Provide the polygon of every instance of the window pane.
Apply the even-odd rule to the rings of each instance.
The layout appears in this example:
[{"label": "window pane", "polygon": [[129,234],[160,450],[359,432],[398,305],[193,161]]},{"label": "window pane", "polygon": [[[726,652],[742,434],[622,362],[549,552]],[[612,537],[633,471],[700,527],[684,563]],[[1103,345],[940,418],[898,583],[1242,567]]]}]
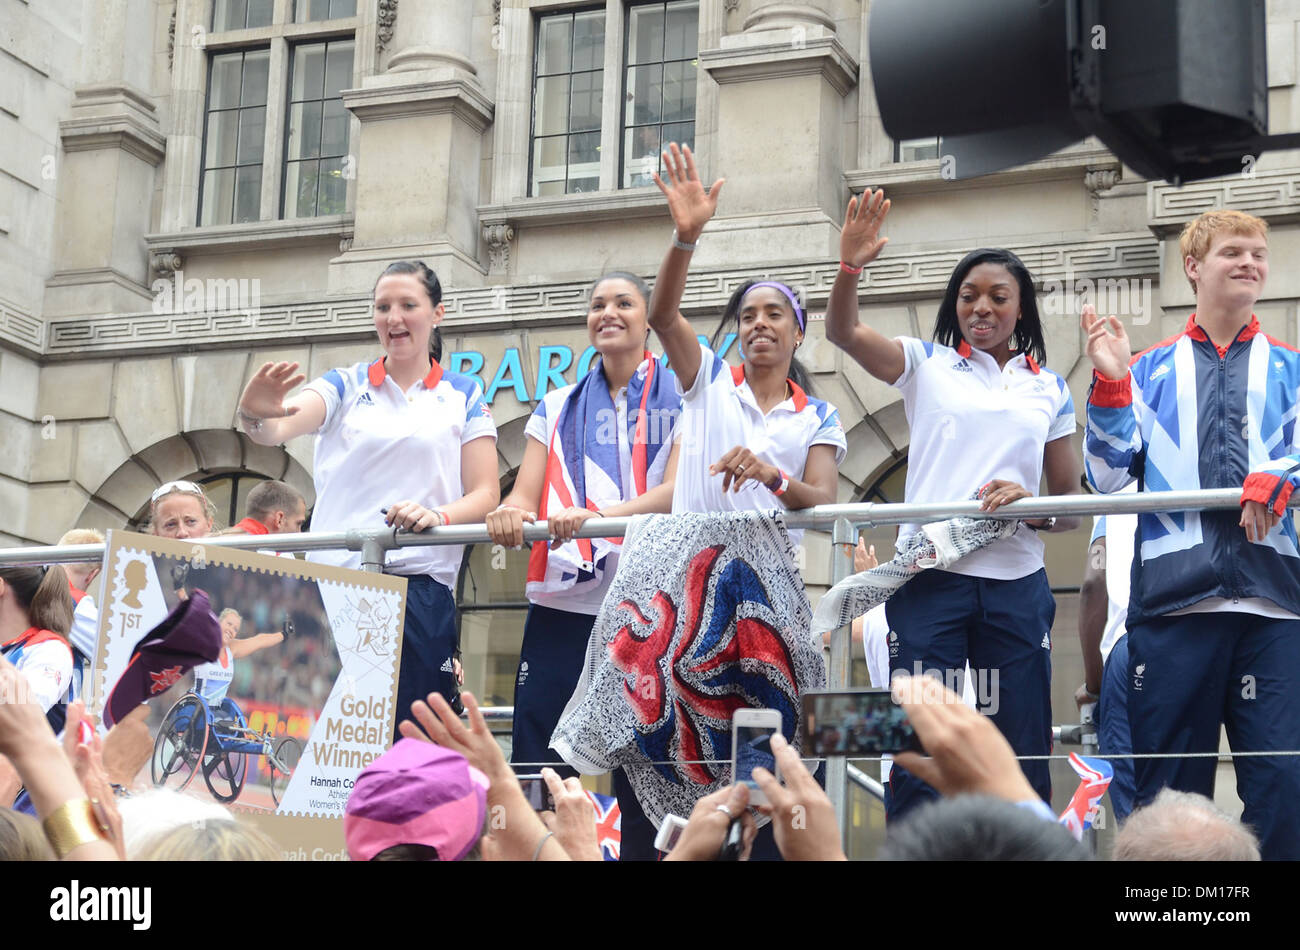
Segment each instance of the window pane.
[{"label": "window pane", "polygon": [[689,146],[693,151],[695,147],[694,136],[694,122],[683,122],[677,123],[665,124],[662,128],[663,143],[670,143],[675,142],[682,146]]},{"label": "window pane", "polygon": [[290,107],[290,119],[288,149],[289,160],[304,158],[315,158],[320,155],[322,108],[322,102],[297,103]]},{"label": "window pane", "polygon": [[236,163],[238,125],[240,113],[237,109],[219,112],[210,113],[208,117],[205,159],[205,168],[215,168],[223,166],[231,166]]},{"label": "window pane", "polygon": [[698,31],[698,2],[676,2],[667,4],[664,61],[694,59],[697,53]]},{"label": "window pane", "polygon": [[601,122],[603,83],[603,73],[599,72],[576,73],[572,78],[572,95],[569,128],[574,131],[581,130],[599,129]]},{"label": "window pane", "polygon": [[[537,139],[534,144],[533,168],[534,194],[563,193],[566,167],[567,136],[561,135],[548,138]],[[556,182],[560,183],[558,191],[548,190],[547,185]]]},{"label": "window pane", "polygon": [[325,60],[325,44],[298,46],[294,52],[294,60],[292,92],[292,101],[322,98]]},{"label": "window pane", "polygon": [[604,12],[594,11],[575,15],[573,27],[573,59],[572,70],[576,72],[582,70],[598,69],[602,67],[604,58]]},{"label": "window pane", "polygon": [[663,68],[661,64],[649,65],[629,68],[628,87],[629,102],[626,116],[631,123],[637,125],[661,122],[663,90],[662,86]]},{"label": "window pane", "polygon": [[623,187],[638,187],[653,184],[652,173],[660,170],[661,157],[660,152],[660,127],[655,125],[625,129],[625,163]]},{"label": "window pane", "polygon": [[537,196],[546,196],[561,195],[565,193],[565,181],[561,180],[539,183],[535,190]]},{"label": "window pane", "polygon": [[216,0],[214,7],[213,23],[212,30],[221,31],[244,28],[246,20],[247,6],[247,0]]},{"label": "window pane", "polygon": [[675,121],[689,121],[694,119],[697,75],[697,67],[690,62],[667,63],[664,67],[663,102],[663,118],[664,122]]},{"label": "window pane", "polygon": [[207,171],[204,176],[203,187],[203,204],[200,221],[201,225],[218,225],[231,223],[231,214],[235,182],[235,169],[219,169]]},{"label": "window pane", "polygon": [[356,0],[331,0],[330,5],[330,18],[336,18],[350,17],[356,15]]},{"label": "window pane", "polygon": [[662,61],[664,46],[664,9],[660,4],[632,8],[630,19],[629,62],[633,64]]},{"label": "window pane", "polygon": [[567,15],[555,17],[549,17],[541,21],[537,72],[540,76],[567,72],[571,69],[570,54],[570,43],[572,27],[572,19]]},{"label": "window pane", "polygon": [[241,68],[243,53],[215,55],[212,62],[209,110],[215,110],[236,107],[240,102]]},{"label": "window pane", "polygon": [[324,95],[327,99],[339,97],[343,89],[350,88],[352,81],[354,41],[329,43],[326,60]]},{"label": "window pane", "polygon": [[290,217],[314,217],[318,176],[318,163],[315,161],[291,162],[286,169],[286,215]]},{"label": "window pane", "polygon": [[246,52],[244,60],[241,105],[265,105],[267,98],[267,89],[269,69],[269,50]]},{"label": "window pane", "polygon": [[261,165],[236,168],[235,220],[236,223],[259,220],[260,214]]},{"label": "window pane", "polygon": [[246,25],[251,28],[269,26],[272,22],[273,0],[248,0],[247,18]]},{"label": "window pane", "polygon": [[570,77],[566,75],[549,78],[538,79],[535,95],[535,110],[534,135],[540,135],[562,133],[568,131],[568,104]]},{"label": "window pane", "polygon": [[346,182],[343,176],[343,158],[321,160],[319,167],[320,171],[319,193],[316,211],[316,215],[327,215],[342,214],[345,210]]},{"label": "window pane", "polygon": [[265,107],[242,109],[239,113],[239,134],[238,163],[242,165],[249,164],[260,165],[262,161],[265,131]]},{"label": "window pane", "polygon": [[568,174],[569,182],[568,192],[588,192],[597,190],[599,182],[599,157],[600,133],[597,131],[569,136]]},{"label": "window pane", "polygon": [[350,117],[340,99],[325,101],[323,114],[321,156],[344,156],[347,152],[349,121]]},{"label": "window pane", "polygon": [[918,139],[904,140],[898,143],[898,161],[909,161],[932,160],[939,159],[939,144],[937,138],[922,138]]}]

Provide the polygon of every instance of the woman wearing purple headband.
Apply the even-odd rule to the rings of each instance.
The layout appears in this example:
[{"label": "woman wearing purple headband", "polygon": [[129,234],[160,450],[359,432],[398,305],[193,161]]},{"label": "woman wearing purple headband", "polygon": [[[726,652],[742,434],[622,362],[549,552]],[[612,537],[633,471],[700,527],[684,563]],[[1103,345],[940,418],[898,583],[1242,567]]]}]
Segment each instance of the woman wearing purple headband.
[{"label": "woman wearing purple headband", "polygon": [[[807,321],[796,291],[777,281],[748,282],[734,292],[711,344],[715,349],[724,333],[734,331],[742,360],[740,367],[728,366],[714,349],[699,343],[694,330],[678,310],[696,240],[715,212],[722,180],[706,191],[699,178],[691,151],[674,145],[664,155],[665,178],[655,178],[666,197],[677,229],[656,281],[650,305],[650,323],[663,345],[683,392],[681,450],[673,501],[673,512],[804,508],[836,501],[838,465],[846,453],[846,441],[835,406],[811,397],[807,377],[793,356],[804,339]],[[790,532],[797,546],[801,532]]]},{"label": "woman wearing purple headband", "polygon": [[[1036,493],[1044,475],[1050,495],[1078,492],[1080,484],[1079,450],[1074,446],[1075,411],[1066,380],[1045,367],[1045,345],[1032,276],[1018,256],[1004,249],[982,248],[967,254],[955,267],[938,310],[932,339],[888,338],[858,318],[858,281],[863,266],[876,258],[886,241],[878,233],[890,206],[879,190],[850,200],[841,236],[841,266],[828,302],[826,335],[871,374],[899,390],[910,429],[905,502],[939,503],[970,498],[978,491],[986,511]],[[1078,518],[1025,519],[1015,533],[961,559],[946,570],[925,571],[886,602],[886,618],[899,640],[889,651],[892,672],[963,671],[967,662],[976,679],[980,710],[994,720],[1019,756],[1044,756],[1051,748],[1051,631],[1056,609],[1044,567],[1041,532],[1071,530]],[[891,772],[885,810],[891,822],[938,793],[897,766]],[[1024,772],[1041,796],[1051,796],[1046,760],[1023,761]],[[904,525],[900,539],[920,526]]]}]

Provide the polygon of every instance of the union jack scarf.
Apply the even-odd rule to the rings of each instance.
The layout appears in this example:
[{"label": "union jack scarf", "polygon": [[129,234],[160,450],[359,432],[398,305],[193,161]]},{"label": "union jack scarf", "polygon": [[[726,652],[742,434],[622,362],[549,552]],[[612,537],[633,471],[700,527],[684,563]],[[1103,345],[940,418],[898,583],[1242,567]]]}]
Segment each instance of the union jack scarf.
[{"label": "union jack scarf", "polygon": [[736,708],[771,708],[781,712],[784,735],[797,750],[801,747],[800,693],[826,684],[826,672],[820,646],[809,634],[811,610],[780,512],[751,512],[641,516],[632,521],[619,565],[592,632],[582,677],[551,739],[551,744],[574,769],[593,775],[624,766],[644,813],[658,827],[667,813],[688,816],[699,798],[730,784],[731,722]]},{"label": "union jack scarf", "polygon": [[[550,441],[539,519],[544,521],[549,513],[576,506],[595,510],[629,500],[662,483],[681,400],[673,376],[648,351],[627,385],[627,444],[631,451],[631,485],[623,485],[616,412],[600,359],[565,399]],[[621,537],[572,540],[553,552],[546,541],[533,542],[528,568],[526,589],[529,596],[564,591],[579,585],[597,586],[603,578],[607,554],[622,548]]]}]

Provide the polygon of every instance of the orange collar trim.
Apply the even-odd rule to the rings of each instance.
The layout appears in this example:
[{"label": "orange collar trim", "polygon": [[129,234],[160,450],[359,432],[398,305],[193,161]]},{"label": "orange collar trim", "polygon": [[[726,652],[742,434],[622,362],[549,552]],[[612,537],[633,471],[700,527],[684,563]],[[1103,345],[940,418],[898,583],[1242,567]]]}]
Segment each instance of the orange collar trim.
[{"label": "orange collar trim", "polygon": [[[791,390],[795,413],[802,412],[808,403],[808,397],[803,389],[788,377],[786,381]],[[730,366],[734,383],[737,387],[746,381],[743,366]]]},{"label": "orange collar trim", "polygon": [[[376,388],[381,387],[388,375],[386,370],[385,359],[381,357],[370,364],[367,375],[369,383]],[[437,363],[433,363],[430,372],[424,377],[423,382],[426,389],[433,389],[441,379],[443,375],[442,367]]]}]

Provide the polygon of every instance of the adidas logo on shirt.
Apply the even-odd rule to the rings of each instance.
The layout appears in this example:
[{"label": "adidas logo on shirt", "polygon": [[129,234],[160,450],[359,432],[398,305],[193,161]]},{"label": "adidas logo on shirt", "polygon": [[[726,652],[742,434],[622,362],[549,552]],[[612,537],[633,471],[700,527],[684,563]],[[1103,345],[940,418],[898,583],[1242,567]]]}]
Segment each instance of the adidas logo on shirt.
[{"label": "adidas logo on shirt", "polygon": [[1050,650],[1051,647],[1049,634],[1045,633],[1042,639],[1041,646],[1042,648]]},{"label": "adidas logo on shirt", "polygon": [[969,373],[974,371],[965,357],[956,362],[957,363],[952,364],[952,368],[957,371]]},{"label": "adidas logo on shirt", "polygon": [[452,660],[449,656],[443,663],[440,668],[440,672],[454,673],[454,669]]},{"label": "adidas logo on shirt", "polygon": [[374,405],[373,400],[369,392],[363,393],[358,400],[358,405]]},{"label": "adidas logo on shirt", "polygon": [[1152,381],[1170,372],[1171,366],[1166,363],[1157,368],[1150,376],[1150,380]]}]

